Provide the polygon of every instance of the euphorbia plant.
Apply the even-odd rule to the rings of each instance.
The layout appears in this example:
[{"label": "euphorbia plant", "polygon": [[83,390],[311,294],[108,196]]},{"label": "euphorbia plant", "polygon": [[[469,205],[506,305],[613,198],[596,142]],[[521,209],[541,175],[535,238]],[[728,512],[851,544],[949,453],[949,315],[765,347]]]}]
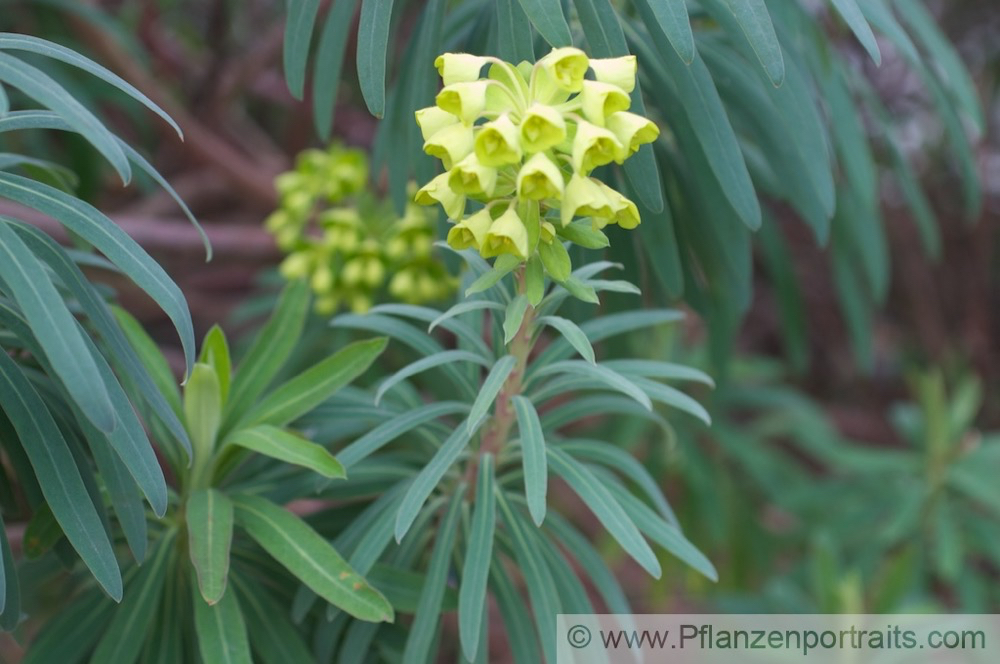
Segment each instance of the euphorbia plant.
[{"label": "euphorbia plant", "polygon": [[[271,386],[297,343],[310,305],[306,283],[297,280],[286,288],[274,314],[233,373],[226,337],[217,326],[207,333],[199,359],[180,394],[165,360],[135,320],[118,311],[122,325],[176,415],[184,422],[192,444],[191,463],[165,427],[151,417],[173,481],[164,519],[152,522],[153,544],[147,557],[136,553],[136,564],[126,571],[125,599],[117,606],[92,583],[85,583],[63,612],[51,622],[29,651],[29,662],[74,662],[92,652],[92,661],[110,662],[157,661],[251,662],[251,649],[265,663],[309,661],[309,652],[301,635],[288,620],[289,606],[281,602],[294,578],[357,619],[372,621],[393,620],[393,607],[313,527],[281,504],[310,493],[309,474],[327,481],[343,479],[345,469],[325,450],[288,427],[366,370],[384,349],[384,338],[355,342],[275,387]],[[145,549],[146,521],[121,520],[123,534],[134,552]]]},{"label": "euphorbia plant", "polygon": [[[332,444],[350,477],[319,495],[359,503],[358,516],[335,537],[349,559],[376,560],[393,570],[392,577],[411,589],[410,602],[395,605],[398,613],[414,613],[409,630],[360,622],[335,609],[313,614],[314,595],[304,588],[295,602],[297,619],[312,619],[318,660],[375,650],[388,661],[427,662],[436,648],[475,662],[488,658],[487,594],[492,594],[500,610],[509,647],[518,662],[555,661],[555,614],[595,611],[580,576],[590,578],[608,610],[628,613],[630,607],[608,564],[570,517],[553,508],[548,498],[549,472],[566,483],[635,562],[656,578],[662,565],[647,538],[713,579],[714,568],[685,537],[655,479],[621,446],[581,435],[578,425],[617,416],[641,418],[658,425],[656,438],[669,426],[653,407],[659,402],[709,420],[699,403],[661,379],[712,383],[703,373],[667,362],[620,359],[598,362],[594,344],[610,337],[680,320],[679,311],[639,310],[593,318],[579,325],[558,314],[571,295],[596,304],[598,292],[639,293],[630,283],[594,278],[616,265],[599,260],[571,269],[567,243],[599,248],[609,245],[602,228],[610,222],[632,228],[640,222],[631,201],[592,175],[595,167],[625,160],[640,144],[657,137],[655,126],[626,110],[636,67],[635,58],[591,61],[578,49],[557,49],[533,66],[449,53],[436,60],[445,84],[435,107],[417,112],[429,154],[439,156],[447,169],[418,192],[417,202],[441,202],[453,225],[447,242],[467,263],[465,298],[446,312],[409,305],[380,305],[364,316],[348,314],[334,318],[333,326],[381,333],[417,352],[416,360],[381,381],[372,397],[361,393],[341,394],[301,425]],[[457,608],[458,648],[437,637],[441,613]],[[356,426],[365,432],[360,437],[341,433]],[[449,596],[451,579],[457,579],[457,598]],[[517,587],[527,589],[530,613]],[[425,324],[424,332],[406,321]]]}]

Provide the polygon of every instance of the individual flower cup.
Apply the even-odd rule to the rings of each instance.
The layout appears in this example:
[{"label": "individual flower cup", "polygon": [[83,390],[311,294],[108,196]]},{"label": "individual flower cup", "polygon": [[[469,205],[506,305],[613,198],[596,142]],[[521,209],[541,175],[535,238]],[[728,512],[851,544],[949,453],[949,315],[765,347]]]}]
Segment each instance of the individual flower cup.
[{"label": "individual flower cup", "polygon": [[496,168],[485,166],[480,162],[475,154],[469,154],[461,161],[456,164],[448,173],[448,183],[452,190],[457,193],[472,196],[483,196],[488,197],[492,195],[496,187],[498,173]]},{"label": "individual flower cup", "polygon": [[613,162],[622,163],[627,155],[625,149],[614,134],[609,130],[581,120],[578,124],[576,135],[573,140],[572,149],[572,161],[574,169],[577,173],[584,175],[589,174],[594,168]]},{"label": "individual flower cup", "polygon": [[466,197],[455,192],[448,183],[449,177],[447,172],[436,177],[416,193],[414,200],[421,205],[432,205],[436,202],[440,204],[450,219],[461,220],[464,215]]},{"label": "individual flower cup", "polygon": [[614,134],[619,141],[626,149],[626,158],[636,152],[643,144],[652,143],[659,135],[659,129],[653,122],[639,115],[625,111],[620,111],[608,117],[606,123],[606,128]]},{"label": "individual flower cup", "polygon": [[511,254],[523,260],[527,258],[529,251],[529,241],[527,229],[512,205],[497,219],[492,223],[480,247],[480,252],[484,257],[489,258],[505,254]]},{"label": "individual flower cup", "polygon": [[441,160],[447,168],[462,160],[474,150],[474,133],[472,127],[466,126],[460,123],[456,123],[440,129],[424,143],[423,148],[426,153]]},{"label": "individual flower cup", "polygon": [[545,153],[537,153],[522,166],[517,175],[517,193],[519,197],[531,200],[554,199],[561,199],[563,194],[564,186],[563,176],[559,169]]},{"label": "individual flower cup", "polygon": [[484,124],[479,130],[475,137],[474,148],[476,156],[483,165],[494,167],[500,167],[520,161],[522,154],[518,131],[508,114],[503,114],[493,121]]},{"label": "individual flower cup", "polygon": [[630,94],[636,86],[637,61],[634,55],[613,58],[597,59],[589,59],[589,66],[594,71],[595,79],[600,82],[613,85]]},{"label": "individual flower cup", "polygon": [[493,221],[489,210],[484,209],[467,217],[452,227],[447,236],[447,242],[454,250],[460,250],[471,248],[478,250],[485,244],[487,234]]},{"label": "individual flower cup", "polygon": [[599,126],[604,126],[608,116],[621,111],[626,111],[631,103],[630,97],[620,88],[614,85],[597,81],[584,81],[582,90],[579,96],[581,101],[581,109],[586,119]]},{"label": "individual flower cup", "polygon": [[535,103],[525,112],[519,127],[521,146],[525,152],[532,153],[542,152],[558,145],[564,141],[567,134],[566,123],[561,113],[555,108],[546,104]]}]

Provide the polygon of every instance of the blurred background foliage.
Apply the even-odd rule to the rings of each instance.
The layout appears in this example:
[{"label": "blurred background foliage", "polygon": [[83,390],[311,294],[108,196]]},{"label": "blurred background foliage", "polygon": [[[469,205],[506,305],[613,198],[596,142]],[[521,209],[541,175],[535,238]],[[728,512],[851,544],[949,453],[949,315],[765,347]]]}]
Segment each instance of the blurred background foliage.
[{"label": "blurred background foliage", "polygon": [[[723,0],[689,2],[691,38],[655,11],[658,2],[583,0],[562,3],[565,24],[546,22],[534,33],[518,1],[292,2],[294,20],[286,28],[283,4],[269,0],[35,0],[0,2],[0,29],[38,35],[78,49],[131,81],[177,120],[188,140],[177,144],[161,124],[109,89],[55,68],[52,75],[151,156],[206,227],[217,257],[205,265],[200,238],[151,181],[123,191],[91,146],[73,137],[23,133],[14,147],[65,164],[77,175],[76,193],[102,207],[179,280],[201,333],[227,311],[232,332],[248,331],[274,303],[275,266],[283,259],[262,221],[281,204],[274,178],[291,169],[299,153],[335,137],[346,145],[372,149],[371,183],[403,212],[409,181],[432,174],[411,111],[431,103],[435,89],[432,52],[463,50],[524,57],[566,37],[598,56],[628,49],[639,56],[641,88],[648,112],[666,131],[643,172],[609,173],[631,186],[644,210],[640,237],[613,237],[614,254],[650,305],[682,302],[697,312],[682,330],[624,343],[645,356],[694,364],[716,376],[718,389],[697,395],[713,415],[711,429],[681,415],[662,423],[631,422],[605,434],[635,452],[662,484],[692,540],[715,562],[721,582],[715,586],[674,561],[664,561],[667,582],[652,588],[625,558],[617,568],[635,606],[652,611],[690,609],[885,611],[933,605],[971,612],[999,609],[1000,403],[995,397],[1000,379],[1000,274],[996,269],[1000,221],[1000,8],[976,0],[859,2],[864,16],[837,13],[853,1],[767,2],[775,33],[747,31]],[[163,346],[176,370],[183,365],[168,322],[146,299],[121,284],[123,299]],[[313,319],[291,364],[308,365],[334,333]],[[622,26],[602,38],[595,24]],[[624,306],[609,296],[605,309]]]}]

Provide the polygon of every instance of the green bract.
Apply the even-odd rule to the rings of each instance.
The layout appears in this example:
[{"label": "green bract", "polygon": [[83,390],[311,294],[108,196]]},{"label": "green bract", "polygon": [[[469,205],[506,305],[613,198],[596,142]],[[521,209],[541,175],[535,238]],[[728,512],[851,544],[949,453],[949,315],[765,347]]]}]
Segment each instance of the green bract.
[{"label": "green bract", "polygon": [[[279,209],[270,215],[266,222],[278,245],[288,256],[281,265],[281,272],[288,279],[307,278],[316,296],[315,307],[320,313],[333,313],[342,303],[357,313],[368,310],[386,288],[393,299],[413,304],[443,299],[454,291],[455,281],[432,255],[433,220],[426,211],[411,203],[406,206],[402,216],[397,215],[389,203],[377,200],[365,191],[369,170],[367,156],[361,151],[334,146],[326,151],[308,150],[299,155],[295,169],[278,177],[276,183],[281,198]],[[488,175],[471,165],[467,170],[455,170],[456,185],[478,191],[492,186]],[[431,114],[424,118],[431,125],[436,124]]]},{"label": "green bract", "polygon": [[[508,254],[522,261],[552,252],[542,245],[574,238],[560,233],[577,217],[589,217],[594,232],[611,223],[632,229],[641,222],[635,203],[590,175],[595,168],[612,163],[621,164],[643,144],[655,141],[660,132],[653,122],[627,110],[631,104],[629,93],[635,88],[636,60],[635,56],[591,60],[577,48],[557,48],[533,65],[522,63],[516,66],[497,58],[447,52],[434,62],[444,83],[434,106],[415,112],[423,136],[425,152],[441,160],[447,172],[428,182],[414,198],[421,205],[440,204],[454,225],[447,242],[455,249],[475,248],[485,258]],[[466,218],[470,198],[474,209]],[[550,217],[558,222],[558,227],[544,220]]]}]

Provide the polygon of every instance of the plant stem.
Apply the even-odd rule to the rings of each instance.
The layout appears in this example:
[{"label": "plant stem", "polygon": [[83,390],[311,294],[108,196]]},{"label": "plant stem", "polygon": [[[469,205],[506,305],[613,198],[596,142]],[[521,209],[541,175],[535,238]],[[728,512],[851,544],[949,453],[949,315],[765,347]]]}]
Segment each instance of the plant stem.
[{"label": "plant stem", "polygon": [[[507,347],[509,354],[515,357],[516,363],[497,396],[493,417],[484,427],[479,452],[469,463],[465,477],[470,486],[474,486],[480,458],[485,454],[498,455],[507,442],[516,417],[512,404],[512,398],[521,394],[523,387],[523,380],[529,356],[534,345],[535,335],[535,309],[529,304],[525,312],[520,328]],[[516,274],[519,295],[524,293],[526,288],[525,279],[525,270],[523,266]]]}]

